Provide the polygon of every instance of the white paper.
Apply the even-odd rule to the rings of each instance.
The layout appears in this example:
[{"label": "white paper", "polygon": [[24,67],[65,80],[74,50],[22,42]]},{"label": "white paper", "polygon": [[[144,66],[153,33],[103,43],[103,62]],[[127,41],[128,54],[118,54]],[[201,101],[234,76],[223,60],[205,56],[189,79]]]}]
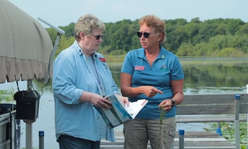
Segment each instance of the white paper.
[{"label": "white paper", "polygon": [[126,111],[130,114],[130,116],[134,119],[139,112],[145,105],[148,101],[149,100],[141,99],[143,100],[139,100],[135,102],[130,102],[128,107],[126,104],[125,107]]}]

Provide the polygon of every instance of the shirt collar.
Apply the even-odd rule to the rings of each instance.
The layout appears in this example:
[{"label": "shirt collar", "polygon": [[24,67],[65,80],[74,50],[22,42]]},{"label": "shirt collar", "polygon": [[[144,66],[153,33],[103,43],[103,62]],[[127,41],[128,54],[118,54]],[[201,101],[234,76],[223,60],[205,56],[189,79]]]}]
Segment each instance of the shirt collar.
[{"label": "shirt collar", "polygon": [[[159,59],[164,59],[166,55],[166,51],[160,44],[160,52],[158,58]],[[139,52],[140,51],[138,54],[138,58],[146,59],[145,58],[145,52],[144,48],[140,48]]]},{"label": "shirt collar", "polygon": [[[79,55],[81,55],[85,56],[85,55],[82,50],[77,41],[75,40],[73,44],[74,47],[75,45],[75,49],[77,49]],[[98,58],[98,56],[95,51],[92,55],[92,56],[94,59]]]},{"label": "shirt collar", "polygon": [[166,50],[165,49],[161,47],[160,50],[160,55],[159,53],[158,59],[165,59],[166,55]]}]

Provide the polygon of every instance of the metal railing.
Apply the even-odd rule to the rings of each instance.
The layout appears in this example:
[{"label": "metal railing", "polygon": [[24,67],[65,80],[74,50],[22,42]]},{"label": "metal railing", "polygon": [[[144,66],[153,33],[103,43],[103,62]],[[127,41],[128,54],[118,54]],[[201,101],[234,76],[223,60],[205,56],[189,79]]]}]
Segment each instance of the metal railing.
[{"label": "metal railing", "polygon": [[19,149],[20,147],[20,120],[16,120],[15,118],[16,110],[7,113],[1,114],[0,115],[0,148],[3,149]]}]

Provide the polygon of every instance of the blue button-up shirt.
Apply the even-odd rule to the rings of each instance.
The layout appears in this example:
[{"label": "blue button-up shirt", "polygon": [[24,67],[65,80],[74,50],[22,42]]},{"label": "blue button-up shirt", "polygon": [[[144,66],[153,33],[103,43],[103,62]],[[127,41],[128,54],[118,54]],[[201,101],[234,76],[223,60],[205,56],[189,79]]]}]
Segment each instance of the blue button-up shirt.
[{"label": "blue button-up shirt", "polygon": [[53,73],[52,86],[54,95],[55,105],[55,120],[56,138],[58,139],[61,134],[65,134],[76,137],[94,141],[98,141],[102,138],[101,134],[106,134],[105,139],[110,141],[114,141],[114,134],[112,129],[109,129],[96,109],[94,108],[92,103],[86,102],[80,102],[79,99],[83,92],[85,91],[107,96],[112,94],[119,93],[118,88],[114,81],[110,70],[103,56],[96,52],[93,54],[93,58],[96,69],[99,77],[101,77],[102,82],[101,86],[104,87],[104,92],[103,94],[99,84],[98,79],[92,68],[86,60],[86,58],[84,54],[76,41],[70,46],[70,47],[62,51],[56,58],[54,62],[53,69]]}]

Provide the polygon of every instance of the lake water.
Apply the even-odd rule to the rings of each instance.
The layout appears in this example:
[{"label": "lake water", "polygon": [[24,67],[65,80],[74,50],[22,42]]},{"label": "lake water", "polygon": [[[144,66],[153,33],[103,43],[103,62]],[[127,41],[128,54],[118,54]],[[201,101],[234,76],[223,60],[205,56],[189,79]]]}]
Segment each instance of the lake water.
[{"label": "lake water", "polygon": [[[243,94],[248,92],[246,86],[248,83],[248,67],[247,63],[240,62],[234,65],[222,65],[218,64],[198,65],[187,65],[183,66],[185,76],[184,87],[184,94],[188,95],[193,94],[223,94],[228,93]],[[51,90],[51,86],[50,84],[43,89],[43,93],[41,97],[40,102],[39,115],[37,119],[32,125],[32,131],[33,139],[32,141],[33,147],[38,149],[39,141],[38,131],[45,131],[44,143],[45,141],[45,149],[59,149],[58,144],[55,139],[54,114],[54,105],[53,94]],[[183,124],[179,123],[177,126],[177,129],[183,129],[186,131],[201,131],[205,128],[211,127],[209,123],[197,123]],[[17,86],[15,82],[0,84],[0,90],[12,90],[17,91]],[[21,120],[21,148],[25,148],[26,127],[24,122]],[[119,87],[120,84],[119,76],[120,74],[120,66],[111,67],[114,79]],[[33,81],[34,88],[41,93],[41,88],[44,84]],[[20,90],[24,90],[28,87],[26,81],[19,81],[19,86]],[[116,127],[116,131],[122,131],[122,126]]]}]

